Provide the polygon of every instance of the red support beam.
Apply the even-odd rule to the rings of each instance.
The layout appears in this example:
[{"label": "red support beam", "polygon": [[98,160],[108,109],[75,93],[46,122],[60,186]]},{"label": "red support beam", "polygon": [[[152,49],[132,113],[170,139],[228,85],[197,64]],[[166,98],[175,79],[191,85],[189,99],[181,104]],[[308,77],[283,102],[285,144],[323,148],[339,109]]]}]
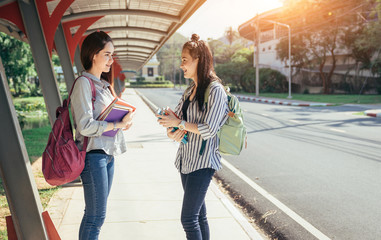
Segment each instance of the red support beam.
[{"label": "red support beam", "polygon": [[74,1],[75,0],[61,0],[54,10],[50,16],[47,6],[47,2],[53,1],[51,0],[37,0],[36,3],[44,33],[46,42],[50,55],[52,54],[55,33],[60,22],[65,12]]},{"label": "red support beam", "polygon": [[14,24],[26,35],[26,33],[25,29],[21,15],[18,4],[17,2],[13,2],[11,3],[10,3],[0,7],[0,14],[1,18],[5,19]]},{"label": "red support beam", "polygon": [[[93,17],[76,20],[71,21],[62,23],[69,51],[71,58],[72,63],[74,60],[75,51],[78,44],[84,40],[83,35],[92,24],[104,16],[96,16],[98,17]],[[80,26],[74,35],[72,35],[70,29],[77,26]]]}]

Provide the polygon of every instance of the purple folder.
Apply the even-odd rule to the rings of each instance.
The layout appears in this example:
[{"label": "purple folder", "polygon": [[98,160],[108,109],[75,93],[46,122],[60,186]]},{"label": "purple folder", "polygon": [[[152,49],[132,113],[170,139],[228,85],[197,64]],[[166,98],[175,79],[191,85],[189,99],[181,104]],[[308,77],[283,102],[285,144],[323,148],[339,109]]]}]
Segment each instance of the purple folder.
[{"label": "purple folder", "polygon": [[[111,122],[118,122],[122,120],[123,118],[129,111],[125,109],[116,108],[114,107],[108,114],[105,118],[104,121]],[[114,137],[120,129],[116,130],[117,131],[112,130],[105,132],[101,135],[105,136]]]}]

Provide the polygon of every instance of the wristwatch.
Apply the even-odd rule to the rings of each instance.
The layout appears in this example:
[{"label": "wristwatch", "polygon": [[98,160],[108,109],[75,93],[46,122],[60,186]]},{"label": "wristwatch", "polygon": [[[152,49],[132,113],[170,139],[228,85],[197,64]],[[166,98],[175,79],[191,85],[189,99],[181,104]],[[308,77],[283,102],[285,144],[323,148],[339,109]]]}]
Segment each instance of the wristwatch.
[{"label": "wristwatch", "polygon": [[185,125],[186,121],[182,120],[178,126],[179,129],[181,130],[185,130]]}]

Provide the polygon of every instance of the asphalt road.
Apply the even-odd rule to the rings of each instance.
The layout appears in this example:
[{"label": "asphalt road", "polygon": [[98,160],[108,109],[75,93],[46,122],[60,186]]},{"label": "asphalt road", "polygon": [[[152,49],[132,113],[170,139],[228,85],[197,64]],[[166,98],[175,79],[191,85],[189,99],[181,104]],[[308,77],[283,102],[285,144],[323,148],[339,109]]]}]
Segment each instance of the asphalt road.
[{"label": "asphalt road", "polygon": [[[241,102],[242,106],[245,111],[245,122],[248,133],[248,147],[237,157],[224,157],[233,168],[226,167],[217,174],[231,191],[233,196],[248,210],[248,215],[256,218],[256,223],[279,239],[322,239],[326,237],[332,239],[381,239],[381,190],[381,119],[357,115],[354,113],[366,110],[371,106],[348,105],[335,107],[295,107],[261,103]],[[171,89],[139,89],[140,92],[156,105],[175,107],[182,92]],[[268,196],[258,192],[249,182],[241,179],[243,175],[248,177],[254,183],[267,192]],[[242,175],[238,176],[232,169],[238,170]]]}]

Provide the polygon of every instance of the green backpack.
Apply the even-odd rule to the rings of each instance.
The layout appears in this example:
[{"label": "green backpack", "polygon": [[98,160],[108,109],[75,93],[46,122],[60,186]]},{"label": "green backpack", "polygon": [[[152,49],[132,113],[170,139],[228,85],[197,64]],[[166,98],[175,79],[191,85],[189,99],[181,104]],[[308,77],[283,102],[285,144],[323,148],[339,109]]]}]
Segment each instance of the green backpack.
[{"label": "green backpack", "polygon": [[[229,87],[224,86],[228,99],[229,117],[220,129],[217,134],[219,138],[219,152],[226,155],[239,155],[245,143],[245,149],[247,144],[246,128],[243,121],[243,114],[238,98],[230,93]],[[208,102],[208,98],[209,96],[211,83],[206,90],[205,95],[204,101],[206,106]],[[206,140],[203,140],[200,152],[199,154],[202,155],[204,151],[206,143]]]}]

